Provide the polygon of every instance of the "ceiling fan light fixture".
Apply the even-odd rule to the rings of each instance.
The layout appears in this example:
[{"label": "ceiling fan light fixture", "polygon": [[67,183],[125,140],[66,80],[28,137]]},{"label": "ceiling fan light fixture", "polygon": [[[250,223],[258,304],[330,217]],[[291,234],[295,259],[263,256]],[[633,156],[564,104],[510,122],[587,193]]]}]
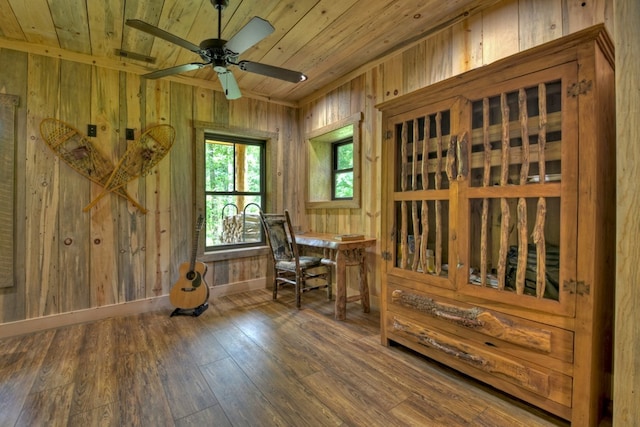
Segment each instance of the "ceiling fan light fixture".
[{"label": "ceiling fan light fixture", "polygon": [[218,77],[222,88],[226,98],[230,100],[237,99],[241,97],[241,92],[233,75],[229,70],[225,70],[222,72],[218,72]]}]

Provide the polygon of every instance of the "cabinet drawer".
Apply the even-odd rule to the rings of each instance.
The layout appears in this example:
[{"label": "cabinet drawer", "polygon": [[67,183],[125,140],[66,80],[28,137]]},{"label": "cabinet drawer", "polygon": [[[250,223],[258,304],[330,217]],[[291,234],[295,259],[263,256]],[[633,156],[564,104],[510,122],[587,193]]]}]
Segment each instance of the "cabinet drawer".
[{"label": "cabinet drawer", "polygon": [[[534,395],[549,400],[566,407],[571,406],[572,377],[540,365],[505,354],[498,349],[480,346],[463,337],[456,336],[403,316],[389,313],[386,326],[389,339],[396,340],[402,344],[407,345],[424,354],[474,376],[511,393],[525,398]],[[510,384],[518,388],[504,386]],[[525,392],[524,396],[518,389]]]},{"label": "cabinet drawer", "polygon": [[491,310],[438,296],[438,297],[411,289],[396,285],[392,285],[387,288],[387,310],[411,318],[418,322],[433,325],[442,330],[476,341],[479,346],[491,346],[516,357],[532,361],[572,375],[573,349],[573,332],[552,326],[508,315]]}]

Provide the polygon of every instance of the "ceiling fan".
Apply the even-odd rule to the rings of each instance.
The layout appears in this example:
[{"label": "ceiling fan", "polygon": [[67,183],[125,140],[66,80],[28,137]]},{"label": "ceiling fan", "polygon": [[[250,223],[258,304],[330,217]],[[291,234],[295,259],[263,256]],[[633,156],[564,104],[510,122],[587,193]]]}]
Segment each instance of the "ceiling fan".
[{"label": "ceiling fan", "polygon": [[129,26],[187,49],[199,55],[203,62],[194,62],[155,71],[141,76],[149,79],[153,79],[197,69],[208,65],[212,65],[218,76],[227,99],[237,99],[242,95],[229,66],[237,66],[242,70],[290,82],[297,83],[308,79],[303,73],[265,64],[245,60],[238,61],[239,55],[263,39],[274,31],[274,27],[267,21],[258,17],[253,18],[228,41],[221,38],[222,11],[228,4],[228,0],[210,0],[212,4],[218,11],[218,38],[203,40],[198,46],[192,43],[157,27],[137,19],[128,19],[125,23]]}]

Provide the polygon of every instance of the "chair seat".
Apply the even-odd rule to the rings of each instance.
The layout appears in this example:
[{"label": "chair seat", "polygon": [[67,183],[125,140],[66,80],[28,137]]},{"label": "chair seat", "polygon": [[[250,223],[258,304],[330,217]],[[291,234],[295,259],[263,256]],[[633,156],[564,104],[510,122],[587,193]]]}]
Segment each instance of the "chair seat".
[{"label": "chair seat", "polygon": [[[303,269],[312,268],[310,267],[320,266],[322,260],[320,257],[308,256],[300,256],[299,259],[300,267]],[[288,261],[286,260],[281,260],[276,262],[276,268],[288,271],[295,272],[296,270],[296,265],[295,260]]]}]

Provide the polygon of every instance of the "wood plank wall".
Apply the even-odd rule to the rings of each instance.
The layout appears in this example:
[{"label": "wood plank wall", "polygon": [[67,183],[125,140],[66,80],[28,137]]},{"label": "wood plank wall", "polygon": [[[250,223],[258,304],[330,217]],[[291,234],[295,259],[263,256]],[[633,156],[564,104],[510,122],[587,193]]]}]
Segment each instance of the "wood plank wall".
[{"label": "wood plank wall", "polygon": [[[363,188],[361,209],[315,209],[306,211],[306,216],[299,219],[303,228],[328,233],[361,233],[380,238],[380,188],[382,139],[380,117],[375,105],[505,57],[599,23],[604,23],[613,36],[613,0],[593,0],[585,1],[563,0],[506,0],[483,12],[431,36],[398,53],[364,69],[348,81],[339,81],[323,94],[313,96],[301,102],[301,130],[304,135],[357,112],[363,112],[361,165]],[[373,284],[373,304],[378,303],[380,263],[376,261],[380,254],[379,247],[376,254],[369,256],[369,283]],[[305,207],[302,199],[299,203],[300,211]]]},{"label": "wood plank wall", "polygon": [[16,150],[15,125],[15,110],[19,102],[18,97],[4,94],[0,94],[0,255],[0,288],[10,287],[14,285],[13,269],[14,263],[14,242],[15,238],[14,227],[15,222],[14,195],[15,154]]},{"label": "wood plank wall", "polygon": [[[277,185],[272,210],[289,209],[300,227],[323,232],[359,233],[380,237],[381,122],[375,104],[597,23],[605,22],[612,33],[612,0],[504,0],[491,9],[436,34],[376,63],[368,64],[314,96],[301,101],[299,109],[248,98],[229,102],[218,92],[165,81],[145,81],[132,74],[6,49],[0,49],[0,93],[16,95],[21,99],[17,112],[17,197],[16,286],[0,290],[0,323],[128,302],[167,294],[177,277],[177,266],[188,258],[193,224],[193,121],[212,122],[217,125],[279,133],[276,158]],[[143,216],[121,198],[114,196],[104,197],[89,214],[81,211],[101,190],[59,162],[42,141],[38,129],[42,118],[57,117],[85,131],[89,122],[98,125],[97,143],[114,160],[126,150],[124,128],[133,128],[137,137],[149,126],[166,122],[177,128],[177,140],[171,152],[144,179],[130,183],[127,190],[150,211]],[[361,165],[363,188],[361,208],[305,210],[303,195],[305,171],[299,159],[304,150],[304,134],[356,113],[363,112]],[[261,278],[267,270],[266,257],[224,260],[210,268],[209,285],[218,286]],[[375,306],[379,292],[379,249],[368,255],[368,272]]]},{"label": "wood plank wall", "polygon": [[[275,147],[279,164],[287,164],[281,153],[289,153],[297,140],[298,130],[296,108],[245,98],[229,103],[221,93],[162,80],[147,81],[136,75],[78,63],[5,49],[0,49],[0,92],[17,96],[19,103],[16,113],[17,152],[16,179],[16,285],[0,290],[0,324],[141,300],[167,294],[178,277],[178,265],[189,258],[192,246],[194,186],[194,122],[201,121],[238,129],[259,130],[280,135]],[[177,136],[172,150],[148,175],[129,184],[126,191],[150,211],[144,216],[123,198],[112,195],[105,197],[87,214],[81,210],[103,190],[78,174],[58,159],[42,140],[39,130],[40,121],[52,116],[69,123],[85,134],[89,123],[97,125],[97,137],[91,139],[115,164],[126,150],[125,128],[133,128],[136,138],[151,125],[169,123],[176,129]],[[267,271],[267,258],[262,256],[219,261],[210,270],[209,284],[213,286],[264,279]],[[294,187],[273,208],[283,210],[282,202],[292,203],[296,196]],[[295,180],[285,173],[280,183],[285,189]]]},{"label": "wood plank wall", "polygon": [[617,426],[638,425],[640,418],[640,359],[637,354],[640,343],[640,301],[640,270],[637,265],[640,252],[637,237],[640,233],[640,194],[637,184],[640,180],[640,169],[638,160],[640,156],[640,132],[637,122],[640,117],[640,86],[638,78],[638,69],[640,69],[640,56],[637,49],[640,44],[640,3],[636,0],[615,0],[616,93],[617,145],[617,206],[616,297],[614,366],[613,393],[614,399],[613,416],[613,425]]}]

